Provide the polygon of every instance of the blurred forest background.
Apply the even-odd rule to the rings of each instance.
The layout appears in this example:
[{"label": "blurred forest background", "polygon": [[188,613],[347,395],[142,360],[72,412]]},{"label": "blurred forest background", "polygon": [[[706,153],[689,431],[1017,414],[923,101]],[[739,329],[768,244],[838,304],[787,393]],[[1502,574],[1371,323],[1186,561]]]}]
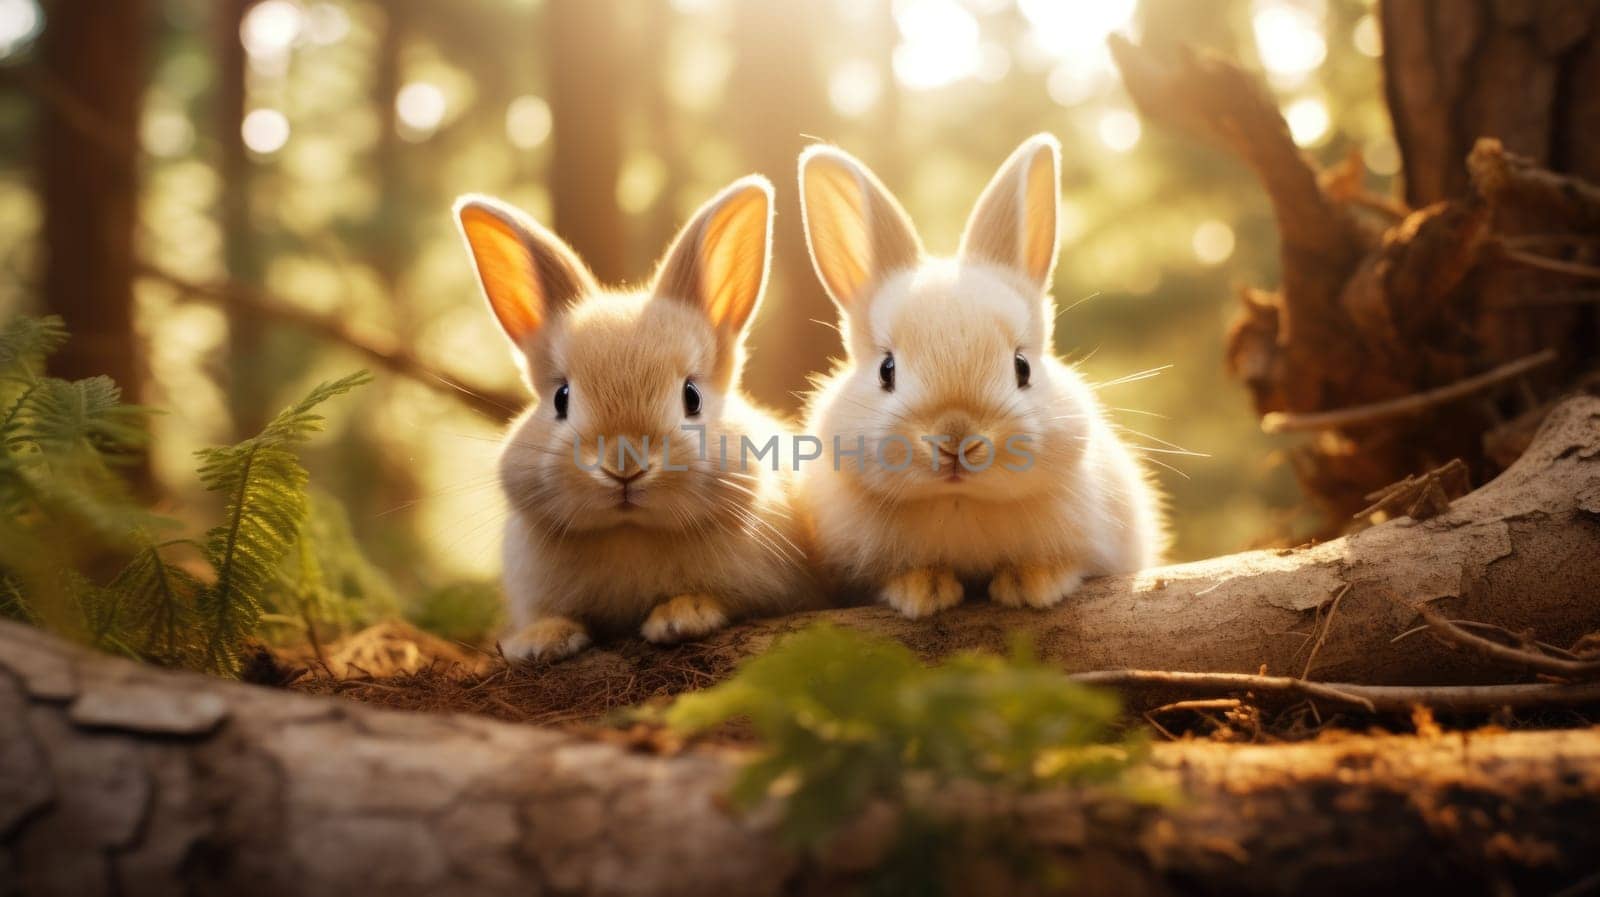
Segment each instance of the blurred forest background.
[{"label": "blurred forest background", "polygon": [[933,252],[950,252],[980,187],[1020,138],[1047,129],[1065,148],[1057,349],[1101,382],[1164,368],[1101,393],[1137,442],[1203,454],[1157,455],[1175,526],[1174,559],[1200,557],[1303,534],[1296,489],[1277,441],[1261,434],[1246,391],[1223,374],[1223,333],[1243,283],[1276,283],[1277,237],[1265,196],[1242,165],[1140,125],[1104,47],[1109,32],[1130,32],[1154,47],[1183,40],[1259,66],[1278,95],[1297,144],[1325,163],[1360,149],[1371,189],[1386,194],[1400,162],[1382,100],[1375,13],[1357,0],[452,0],[0,0],[0,314],[60,313],[75,337],[54,363],[62,376],[113,375],[133,398],[159,408],[146,489],[179,517],[207,506],[190,473],[194,449],[247,435],[310,384],[366,365],[379,379],[332,415],[335,433],[311,459],[314,482],[346,508],[357,537],[402,593],[490,576],[503,513],[493,471],[505,395],[521,395],[509,355],[480,298],[448,211],[457,193],[491,192],[518,204],[563,235],[605,281],[641,281],[686,214],[719,185],[752,170],[779,186],[775,272],[755,335],[748,387],[766,403],[793,410],[809,373],[838,351],[833,313],[806,260],[794,184],[795,154],[814,139],[839,143],[872,165],[905,202]]}]

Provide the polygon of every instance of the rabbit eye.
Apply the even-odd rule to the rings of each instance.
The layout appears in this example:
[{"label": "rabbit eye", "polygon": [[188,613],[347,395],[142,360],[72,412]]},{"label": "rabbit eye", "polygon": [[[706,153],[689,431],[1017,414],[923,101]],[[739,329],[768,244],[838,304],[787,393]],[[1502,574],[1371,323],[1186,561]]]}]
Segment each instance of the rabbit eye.
[{"label": "rabbit eye", "polygon": [[881,387],[884,391],[893,392],[895,385],[895,362],[892,353],[887,353],[879,366],[879,375]]},{"label": "rabbit eye", "polygon": [[697,386],[692,379],[684,381],[683,394],[684,408],[687,416],[695,417],[700,414],[702,407],[702,396]]},{"label": "rabbit eye", "polygon": [[1019,352],[1014,355],[1014,367],[1019,388],[1026,388],[1029,384],[1031,372],[1031,367],[1029,363],[1020,351]]},{"label": "rabbit eye", "polygon": [[564,420],[567,416],[570,393],[570,388],[568,384],[562,383],[555,392],[553,398],[553,403],[557,420]]}]

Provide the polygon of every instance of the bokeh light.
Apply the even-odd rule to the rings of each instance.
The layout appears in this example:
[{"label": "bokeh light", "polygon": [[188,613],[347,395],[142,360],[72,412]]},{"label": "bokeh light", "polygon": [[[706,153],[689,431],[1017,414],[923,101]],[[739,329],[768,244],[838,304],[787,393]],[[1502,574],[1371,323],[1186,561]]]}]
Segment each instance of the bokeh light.
[{"label": "bokeh light", "polygon": [[410,139],[422,139],[432,134],[442,123],[448,108],[446,96],[440,86],[427,82],[413,82],[403,86],[396,95],[395,102],[396,115],[402,127],[402,133]]},{"label": "bokeh light", "polygon": [[850,118],[858,118],[864,116],[874,108],[883,93],[883,80],[878,69],[869,61],[858,59],[846,61],[835,68],[828,80],[828,91],[830,103],[840,114]]},{"label": "bokeh light", "polygon": [[1142,127],[1139,119],[1133,112],[1123,109],[1111,109],[1102,113],[1097,122],[1097,133],[1103,144],[1114,152],[1123,153],[1130,151],[1139,143],[1142,135]]},{"label": "bokeh light", "polygon": [[291,131],[289,122],[283,113],[274,108],[255,109],[246,115],[241,125],[241,136],[246,147],[256,153],[267,155],[275,153],[282,149],[288,141]]},{"label": "bokeh light", "polygon": [[1400,172],[1402,161],[1398,146],[1392,137],[1387,134],[1381,134],[1370,138],[1363,143],[1362,150],[1363,158],[1368,169],[1381,176],[1392,176]]},{"label": "bokeh light", "polygon": [[1381,29],[1375,16],[1368,12],[1358,20],[1352,31],[1352,43],[1359,53],[1370,58],[1376,58],[1381,56],[1382,50]]},{"label": "bokeh light", "polygon": [[1285,3],[1270,2],[1258,4],[1252,20],[1257,52],[1262,64],[1277,83],[1293,85],[1300,82],[1325,61],[1327,48],[1316,17],[1303,8]]},{"label": "bokeh light", "polygon": [[303,13],[298,5],[287,0],[262,0],[247,13],[240,27],[240,38],[247,52],[253,56],[269,59],[283,56],[289,51],[300,34],[303,23]]},{"label": "bokeh light", "polygon": [[895,18],[902,40],[894,49],[892,62],[896,77],[905,86],[914,90],[928,90],[951,84],[973,74],[981,63],[979,26],[973,15],[954,0],[901,0],[895,3]]},{"label": "bokeh light", "polygon": [[317,3],[306,10],[304,17],[304,34],[307,40],[314,44],[325,46],[336,45],[347,37],[351,30],[351,22],[349,14],[340,6],[333,3]]},{"label": "bokeh light", "polygon": [[1018,6],[1032,28],[1031,37],[1037,45],[1056,56],[1071,59],[1086,60],[1092,58],[1096,65],[1110,62],[1105,50],[1106,39],[1111,33],[1128,29],[1138,5],[1138,0],[1018,0]]},{"label": "bokeh light", "polygon": [[539,96],[526,95],[517,98],[508,105],[506,115],[506,138],[518,149],[531,150],[540,146],[549,138],[554,123],[548,103]]},{"label": "bokeh light", "polygon": [[1219,265],[1231,257],[1235,248],[1235,237],[1233,229],[1225,222],[1215,219],[1208,219],[1199,224],[1192,235],[1191,246],[1196,258],[1202,265],[1211,266]]},{"label": "bokeh light", "polygon": [[0,0],[0,58],[11,55],[27,43],[37,34],[42,22],[42,17],[34,0]]},{"label": "bokeh light", "polygon": [[1305,97],[1293,101],[1284,112],[1292,137],[1298,145],[1307,147],[1319,145],[1329,134],[1331,122],[1329,111],[1324,101],[1315,97]]}]

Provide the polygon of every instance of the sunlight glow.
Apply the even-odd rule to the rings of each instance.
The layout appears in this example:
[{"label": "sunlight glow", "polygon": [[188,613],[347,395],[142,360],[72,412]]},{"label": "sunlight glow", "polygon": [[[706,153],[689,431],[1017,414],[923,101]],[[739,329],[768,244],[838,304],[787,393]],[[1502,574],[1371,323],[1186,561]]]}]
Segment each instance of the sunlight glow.
[{"label": "sunlight glow", "polygon": [[1082,57],[1088,54],[1108,59],[1105,49],[1106,39],[1111,33],[1127,29],[1138,6],[1138,0],[1018,0],[1018,6],[1031,26],[1035,42],[1053,55],[1062,58]]},{"label": "sunlight glow", "polygon": [[250,9],[240,26],[240,38],[247,52],[253,56],[267,58],[281,57],[288,52],[300,34],[303,22],[303,15],[298,5],[287,0],[264,0]]},{"label": "sunlight glow", "polygon": [[1097,133],[1103,144],[1116,153],[1124,153],[1134,148],[1140,141],[1142,134],[1142,127],[1138,118],[1133,112],[1122,109],[1113,109],[1102,113],[1097,123]]},{"label": "sunlight glow", "polygon": [[33,0],[0,0],[0,58],[10,55],[34,37],[42,24],[39,9]]},{"label": "sunlight glow", "polygon": [[1314,97],[1295,99],[1284,112],[1293,140],[1300,146],[1307,147],[1319,144],[1329,134],[1330,120],[1328,108],[1322,100]]},{"label": "sunlight glow", "polygon": [[1382,50],[1381,30],[1374,14],[1369,13],[1362,16],[1357,22],[1352,31],[1352,42],[1358,52],[1365,56],[1375,58],[1381,56]]},{"label": "sunlight glow", "polygon": [[894,49],[893,66],[897,79],[909,89],[926,90],[949,85],[976,72],[982,62],[977,20],[955,0],[902,0],[895,4],[894,14],[902,39]]},{"label": "sunlight glow", "polygon": [[147,108],[140,121],[140,141],[145,151],[156,157],[171,158],[180,156],[190,151],[194,146],[195,130],[188,117],[178,111],[162,108]]},{"label": "sunlight glow", "polygon": [[1393,176],[1401,170],[1402,161],[1398,148],[1394,140],[1386,134],[1368,139],[1362,146],[1362,155],[1367,168],[1376,174],[1383,176]]},{"label": "sunlight glow", "polygon": [[333,3],[318,3],[307,10],[305,15],[304,30],[307,39],[314,44],[326,46],[336,44],[342,41],[350,34],[351,22],[348,12]]},{"label": "sunlight glow", "polygon": [[241,136],[247,148],[254,152],[265,155],[276,153],[284,147],[290,136],[290,125],[283,113],[275,109],[265,108],[252,111],[244,118],[241,128]]},{"label": "sunlight glow", "polygon": [[877,103],[882,93],[883,85],[878,69],[868,60],[855,59],[844,62],[835,68],[828,80],[828,93],[831,104],[842,115],[849,118],[859,118],[870,112]]},{"label": "sunlight glow", "polygon": [[412,133],[405,135],[415,139],[425,138],[437,129],[445,117],[447,106],[445,94],[437,85],[426,82],[412,82],[402,87],[396,95],[395,104],[396,114],[401,124]]},{"label": "sunlight glow", "polygon": [[1326,57],[1326,44],[1315,17],[1304,9],[1280,3],[1265,3],[1258,5],[1252,22],[1258,54],[1263,65],[1276,82],[1282,84],[1298,83],[1322,64]]},{"label": "sunlight glow", "polygon": [[1235,248],[1235,234],[1231,227],[1224,222],[1214,219],[1208,219],[1197,226],[1192,236],[1191,245],[1196,258],[1202,265],[1213,266],[1220,264],[1230,258]]},{"label": "sunlight glow", "polygon": [[508,105],[505,124],[508,141],[518,149],[531,150],[543,144],[552,132],[553,119],[548,103],[539,96],[525,95],[517,98]]}]

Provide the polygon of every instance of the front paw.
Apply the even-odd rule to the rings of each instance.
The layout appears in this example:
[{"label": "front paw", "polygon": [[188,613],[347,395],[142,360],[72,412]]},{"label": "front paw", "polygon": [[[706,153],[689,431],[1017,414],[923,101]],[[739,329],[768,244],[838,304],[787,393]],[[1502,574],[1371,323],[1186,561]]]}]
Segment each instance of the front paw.
[{"label": "front paw", "polygon": [[1050,608],[1078,589],[1083,580],[1082,572],[1074,567],[1021,566],[1001,568],[992,579],[988,590],[991,601],[1010,607]]},{"label": "front paw", "polygon": [[924,568],[912,570],[891,578],[883,587],[880,594],[882,600],[908,618],[918,619],[955,606],[961,602],[963,595],[962,585],[950,570],[942,568]]},{"label": "front paw", "polygon": [[501,651],[506,658],[514,662],[529,662],[539,660],[560,660],[578,653],[590,644],[590,638],[585,628],[581,623],[565,617],[546,617],[534,621],[501,641]]},{"label": "front paw", "polygon": [[684,594],[669,599],[654,607],[641,629],[642,637],[655,644],[666,644],[700,637],[725,626],[728,621],[726,613],[718,600],[705,594]]}]

